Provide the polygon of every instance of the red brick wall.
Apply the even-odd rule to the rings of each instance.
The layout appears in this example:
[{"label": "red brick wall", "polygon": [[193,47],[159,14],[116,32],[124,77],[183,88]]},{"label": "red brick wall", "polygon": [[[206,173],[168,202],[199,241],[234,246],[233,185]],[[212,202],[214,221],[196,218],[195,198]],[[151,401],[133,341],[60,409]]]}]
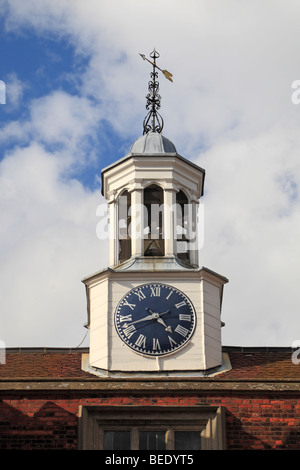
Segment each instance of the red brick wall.
[{"label": "red brick wall", "polygon": [[222,405],[226,411],[226,437],[228,449],[300,449],[300,401],[291,395],[278,395],[270,396],[258,395],[234,394],[218,396],[208,395],[166,397],[165,395],[158,395],[149,397],[125,396],[106,397],[69,394],[23,394],[1,396],[0,405],[0,449],[77,449],[78,439],[78,413],[79,405],[174,405]]}]

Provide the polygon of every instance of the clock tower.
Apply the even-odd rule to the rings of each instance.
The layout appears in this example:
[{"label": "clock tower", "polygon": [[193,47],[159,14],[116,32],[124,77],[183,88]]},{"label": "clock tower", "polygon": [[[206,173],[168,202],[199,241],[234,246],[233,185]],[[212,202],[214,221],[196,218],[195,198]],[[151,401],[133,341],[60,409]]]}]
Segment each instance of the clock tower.
[{"label": "clock tower", "polygon": [[110,267],[85,278],[88,310],[88,327],[90,331],[90,346],[86,366],[91,373],[107,376],[127,376],[139,374],[162,376],[206,373],[222,366],[221,321],[221,311],[223,288],[227,278],[199,265],[199,239],[203,221],[200,216],[199,201],[203,193],[205,171],[179,154],[173,143],[162,135],[163,120],[158,111],[160,104],[157,79],[159,70],[172,82],[172,75],[155,64],[159,54],[154,50],[150,56],[152,60],[145,59],[153,65],[146,106],[148,113],[144,121],[143,135],[134,142],[128,154],[102,171],[102,193],[108,203],[110,247]]}]

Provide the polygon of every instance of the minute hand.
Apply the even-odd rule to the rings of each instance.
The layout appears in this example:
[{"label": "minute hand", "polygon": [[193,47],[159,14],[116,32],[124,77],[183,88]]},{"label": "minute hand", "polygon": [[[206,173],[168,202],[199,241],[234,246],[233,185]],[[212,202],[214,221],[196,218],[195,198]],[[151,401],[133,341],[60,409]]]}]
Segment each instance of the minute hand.
[{"label": "minute hand", "polygon": [[149,320],[153,319],[153,315],[151,314],[147,316],[138,320],[128,323],[124,323],[122,326],[124,327],[122,328],[128,328],[126,327],[140,322]]}]

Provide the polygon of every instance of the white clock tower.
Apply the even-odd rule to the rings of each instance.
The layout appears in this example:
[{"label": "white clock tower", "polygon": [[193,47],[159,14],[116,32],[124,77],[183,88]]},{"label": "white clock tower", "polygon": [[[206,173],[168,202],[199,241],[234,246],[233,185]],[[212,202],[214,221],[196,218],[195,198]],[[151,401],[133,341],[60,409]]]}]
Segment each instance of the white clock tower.
[{"label": "white clock tower", "polygon": [[95,374],[108,376],[153,375],[157,376],[206,374],[222,366],[221,321],[221,311],[223,288],[227,278],[199,265],[199,226],[202,231],[203,220],[199,220],[199,201],[203,193],[205,170],[179,155],[173,143],[162,135],[163,121],[159,114],[160,98],[158,94],[157,69],[162,71],[167,78],[172,81],[170,73],[161,69],[155,64],[159,54],[154,50],[151,55],[153,69],[147,97],[148,114],[144,121],[144,134],[133,143],[128,155],[102,170],[102,192],[108,203],[110,235],[110,267],[83,279],[86,288],[88,309],[88,327],[90,331],[90,347],[85,367]]}]

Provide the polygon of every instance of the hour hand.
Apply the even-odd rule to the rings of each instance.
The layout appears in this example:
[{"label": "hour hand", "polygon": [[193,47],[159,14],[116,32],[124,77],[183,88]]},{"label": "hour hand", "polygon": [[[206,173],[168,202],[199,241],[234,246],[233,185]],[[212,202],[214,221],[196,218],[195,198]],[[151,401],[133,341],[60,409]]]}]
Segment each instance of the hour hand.
[{"label": "hour hand", "polygon": [[157,317],[157,322],[163,325],[164,327],[165,325],[165,331],[172,333],[172,329],[169,325],[168,327],[162,318],[161,320],[160,316],[158,319]]},{"label": "hour hand", "polygon": [[166,325],[166,324],[162,318],[160,318],[160,316],[166,313],[169,313],[169,311],[164,312],[160,314],[152,311],[151,309],[147,308],[147,309],[151,314],[152,312],[152,318],[156,320],[156,321],[164,326],[165,326],[165,331],[172,332],[172,328],[171,327]]}]

